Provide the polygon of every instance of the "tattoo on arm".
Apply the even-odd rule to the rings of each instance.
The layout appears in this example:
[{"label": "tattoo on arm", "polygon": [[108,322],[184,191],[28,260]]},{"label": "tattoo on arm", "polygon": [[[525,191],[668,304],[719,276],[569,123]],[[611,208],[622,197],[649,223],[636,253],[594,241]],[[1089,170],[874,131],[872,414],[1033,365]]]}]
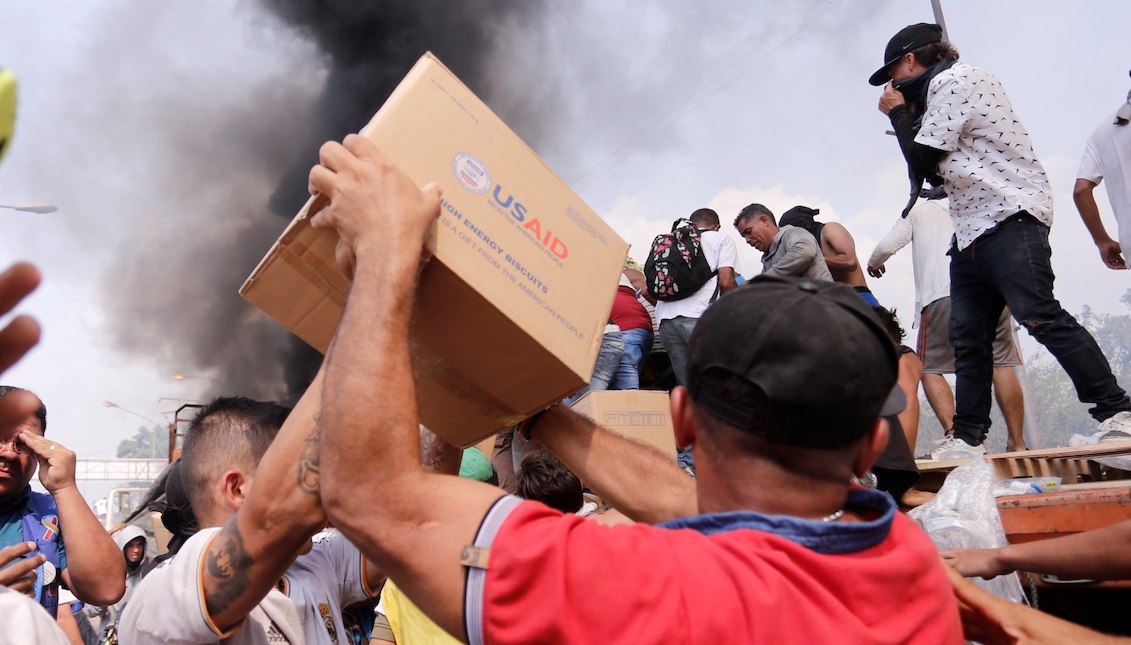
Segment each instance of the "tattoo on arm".
[{"label": "tattoo on arm", "polygon": [[429,429],[422,426],[420,430],[420,458],[421,464],[430,470],[434,471],[438,471],[444,462],[444,446],[443,441],[433,432]]},{"label": "tattoo on arm", "polygon": [[207,574],[204,579],[207,610],[212,617],[223,611],[246,591],[250,576],[250,568],[254,560],[246,550],[243,539],[238,529],[237,518],[233,517],[213,540],[206,554],[205,567]]},{"label": "tattoo on arm", "polygon": [[315,415],[315,428],[304,441],[304,447],[299,459],[297,470],[298,483],[301,490],[306,493],[313,495],[319,494],[320,488],[320,459],[321,413]]}]

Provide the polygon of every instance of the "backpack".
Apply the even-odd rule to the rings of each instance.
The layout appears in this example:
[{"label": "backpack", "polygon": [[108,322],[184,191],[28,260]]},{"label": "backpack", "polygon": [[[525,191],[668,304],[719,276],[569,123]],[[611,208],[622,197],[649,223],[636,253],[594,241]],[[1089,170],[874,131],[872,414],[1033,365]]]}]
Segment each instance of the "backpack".
[{"label": "backpack", "polygon": [[658,235],[653,241],[644,269],[648,291],[656,300],[675,301],[692,296],[718,272],[711,269],[702,249],[699,231],[688,218],[680,218],[673,223],[671,233]]}]

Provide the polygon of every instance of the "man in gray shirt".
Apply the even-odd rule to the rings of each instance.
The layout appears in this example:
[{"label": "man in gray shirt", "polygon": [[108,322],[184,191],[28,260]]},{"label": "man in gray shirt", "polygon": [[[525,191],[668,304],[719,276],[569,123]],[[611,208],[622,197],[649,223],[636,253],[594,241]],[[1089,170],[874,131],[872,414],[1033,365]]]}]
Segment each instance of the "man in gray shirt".
[{"label": "man in gray shirt", "polygon": [[773,214],[765,205],[754,203],[743,208],[736,218],[734,224],[739,233],[750,245],[763,252],[763,274],[772,276],[805,277],[828,281],[833,280],[821,251],[814,237],[804,229],[788,225],[779,227]]}]

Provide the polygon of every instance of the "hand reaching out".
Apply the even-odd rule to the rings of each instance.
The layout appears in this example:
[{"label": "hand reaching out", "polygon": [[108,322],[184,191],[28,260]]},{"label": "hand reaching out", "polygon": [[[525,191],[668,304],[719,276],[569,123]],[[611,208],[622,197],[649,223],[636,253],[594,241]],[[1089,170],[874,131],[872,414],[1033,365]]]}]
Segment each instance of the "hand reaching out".
[{"label": "hand reaching out", "polygon": [[1002,566],[997,560],[1001,549],[993,548],[978,548],[974,549],[954,549],[941,552],[942,560],[964,577],[970,577],[979,576],[985,579],[991,579],[1012,571]]}]

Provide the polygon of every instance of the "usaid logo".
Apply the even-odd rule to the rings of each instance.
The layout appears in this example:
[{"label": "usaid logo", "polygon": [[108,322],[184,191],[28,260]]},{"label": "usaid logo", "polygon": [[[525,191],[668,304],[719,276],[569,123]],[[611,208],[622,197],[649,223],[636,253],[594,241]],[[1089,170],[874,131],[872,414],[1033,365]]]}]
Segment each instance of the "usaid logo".
[{"label": "usaid logo", "polygon": [[475,194],[483,194],[487,192],[491,183],[491,176],[482,161],[471,153],[462,152],[455,155],[452,161],[452,171],[462,187]]}]

